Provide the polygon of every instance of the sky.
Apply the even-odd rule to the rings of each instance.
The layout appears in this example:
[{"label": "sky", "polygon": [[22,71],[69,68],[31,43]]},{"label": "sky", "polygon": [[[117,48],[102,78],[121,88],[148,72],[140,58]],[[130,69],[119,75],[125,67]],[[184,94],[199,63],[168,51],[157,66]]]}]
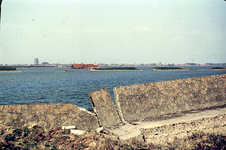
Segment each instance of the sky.
[{"label": "sky", "polygon": [[38,58],[40,63],[44,62],[68,64],[73,63],[155,63],[206,63],[210,62],[215,63],[226,63],[226,20],[225,16],[226,12],[226,2],[223,0],[188,0],[184,1],[178,0],[3,0],[2,5],[1,27],[0,34],[0,64],[33,64],[35,58]]}]

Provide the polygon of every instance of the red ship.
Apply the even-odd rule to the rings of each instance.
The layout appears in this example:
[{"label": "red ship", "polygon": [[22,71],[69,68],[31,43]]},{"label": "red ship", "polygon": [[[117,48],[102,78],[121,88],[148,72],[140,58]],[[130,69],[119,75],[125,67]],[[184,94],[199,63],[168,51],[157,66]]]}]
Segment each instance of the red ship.
[{"label": "red ship", "polygon": [[99,68],[99,65],[89,64],[73,64],[71,67],[71,68],[76,69],[84,69],[95,68]]}]

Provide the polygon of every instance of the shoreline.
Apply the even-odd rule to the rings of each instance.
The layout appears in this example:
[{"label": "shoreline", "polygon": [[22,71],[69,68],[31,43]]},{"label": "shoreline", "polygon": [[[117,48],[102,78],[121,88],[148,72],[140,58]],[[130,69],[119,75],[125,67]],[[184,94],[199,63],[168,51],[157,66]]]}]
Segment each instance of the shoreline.
[{"label": "shoreline", "polygon": [[16,72],[17,73],[22,72],[24,71],[0,71],[0,73],[3,72]]},{"label": "shoreline", "polygon": [[180,68],[176,69],[160,69],[162,68],[158,69],[153,68],[152,70],[155,71],[196,71],[196,69],[183,68],[179,69]]},{"label": "shoreline", "polygon": [[92,70],[92,69],[89,71],[144,71],[142,70]]},{"label": "shoreline", "polygon": [[196,70],[191,70],[181,69],[177,69],[173,70],[175,69],[167,70],[155,69],[152,70],[155,71],[194,71]]},{"label": "shoreline", "polygon": [[211,67],[210,70],[226,70],[226,67]]},{"label": "shoreline", "polygon": [[209,69],[212,70],[216,71],[219,70],[226,70],[226,69]]},{"label": "shoreline", "polygon": [[174,67],[153,67],[154,68],[151,70],[155,71],[195,71],[198,69],[188,68]]}]

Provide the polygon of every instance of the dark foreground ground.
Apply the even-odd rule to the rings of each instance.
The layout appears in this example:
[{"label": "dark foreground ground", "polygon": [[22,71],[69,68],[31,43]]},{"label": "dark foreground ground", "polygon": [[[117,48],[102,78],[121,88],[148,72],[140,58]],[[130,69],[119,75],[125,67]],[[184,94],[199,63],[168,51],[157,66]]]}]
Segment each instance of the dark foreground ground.
[{"label": "dark foreground ground", "polygon": [[116,138],[112,138],[109,133],[104,131],[100,133],[94,132],[90,132],[80,136],[71,134],[69,130],[62,130],[61,128],[57,128],[53,130],[46,130],[39,126],[35,125],[29,127],[25,126],[20,128],[10,125],[6,125],[0,122],[0,149],[9,150],[13,149],[17,150],[24,149],[22,150],[35,149],[47,150],[54,149],[102,149],[111,150],[111,149],[115,150],[122,149],[207,149],[226,150],[226,135],[220,134],[222,135],[207,134],[201,133],[203,132],[198,132],[187,138],[182,140],[176,140],[171,143],[167,143],[163,146],[164,145],[154,145],[150,143],[141,143],[138,141],[121,142]]}]

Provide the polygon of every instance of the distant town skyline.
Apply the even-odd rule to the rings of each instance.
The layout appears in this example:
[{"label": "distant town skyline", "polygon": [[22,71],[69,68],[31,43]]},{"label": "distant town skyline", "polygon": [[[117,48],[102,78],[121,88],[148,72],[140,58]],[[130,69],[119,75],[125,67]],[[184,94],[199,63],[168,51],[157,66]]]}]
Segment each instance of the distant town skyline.
[{"label": "distant town skyline", "polygon": [[141,1],[135,0],[61,0],[31,0],[33,1],[23,0],[18,1],[12,0],[2,1],[1,11],[0,50],[0,64],[32,64],[34,58],[38,58],[40,63],[44,62],[65,64],[74,63],[126,63],[130,64],[139,63],[177,63],[198,63],[202,64],[209,63],[226,63],[226,44],[225,40],[226,34],[226,21],[225,17],[226,11],[226,5],[225,1],[207,0],[201,0],[197,1],[193,0],[185,1],[176,0],[172,1],[165,0],[161,1],[151,0],[145,0]]},{"label": "distant town skyline", "polygon": [[131,63],[100,63],[102,62],[96,63],[98,62],[92,63],[86,63],[80,62],[82,63],[77,62],[69,63],[50,63],[46,61],[40,63],[38,58],[35,58],[33,63],[29,64],[0,64],[0,66],[32,66],[37,66],[42,67],[42,66],[46,67],[50,66],[51,67],[55,66],[58,67],[58,66],[63,67],[70,67],[74,64],[80,65],[98,65],[102,67],[105,66],[226,66],[226,62],[224,63],[211,63],[213,62],[203,63],[169,63],[155,62],[149,63],[135,63],[137,62]]}]

